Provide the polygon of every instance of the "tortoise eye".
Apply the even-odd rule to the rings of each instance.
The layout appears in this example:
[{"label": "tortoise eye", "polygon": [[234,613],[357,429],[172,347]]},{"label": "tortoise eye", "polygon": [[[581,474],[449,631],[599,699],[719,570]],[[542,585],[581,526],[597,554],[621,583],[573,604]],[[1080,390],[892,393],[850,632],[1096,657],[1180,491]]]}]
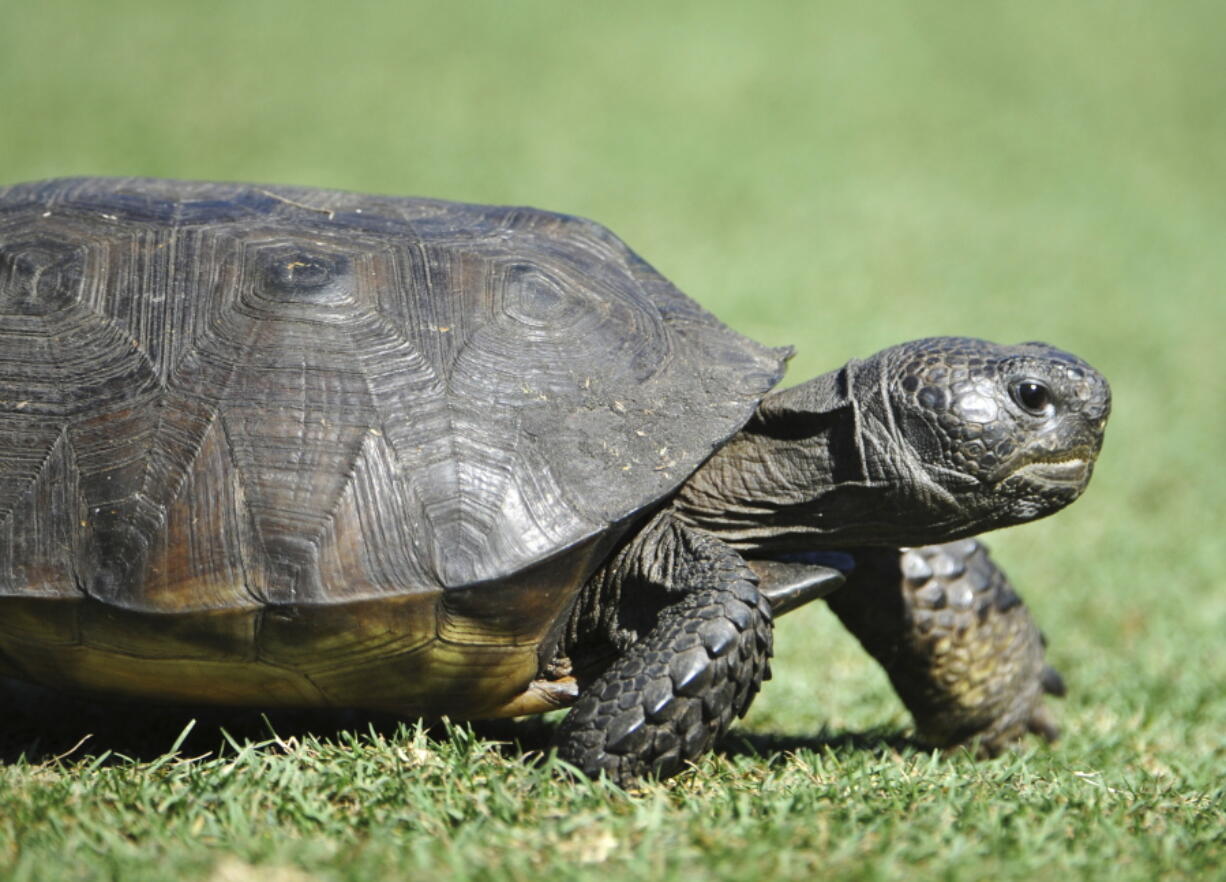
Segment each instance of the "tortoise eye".
[{"label": "tortoise eye", "polygon": [[1034,380],[1024,380],[1015,384],[1012,391],[1014,399],[1022,408],[1035,415],[1041,415],[1050,410],[1053,404],[1053,397],[1050,389],[1042,383]]}]

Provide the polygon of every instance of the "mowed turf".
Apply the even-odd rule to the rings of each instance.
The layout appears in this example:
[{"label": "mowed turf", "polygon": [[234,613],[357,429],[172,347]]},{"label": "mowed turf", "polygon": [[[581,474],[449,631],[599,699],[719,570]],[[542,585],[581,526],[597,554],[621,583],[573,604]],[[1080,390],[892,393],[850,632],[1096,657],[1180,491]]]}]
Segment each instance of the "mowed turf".
[{"label": "mowed turf", "polygon": [[575,879],[1216,878],[1225,873],[1226,657],[1225,541],[1226,85],[1220,57],[1226,10],[1219,2],[1118,0],[1059,5],[988,2],[567,3],[304,3],[225,0],[191,7],[122,0],[104,3],[46,1],[8,9],[0,33],[0,177],[6,182],[68,174],[133,174],[290,183],[547,207],[600,219],[726,322],[768,343],[797,345],[792,382],[903,339],[941,333],[1051,342],[1083,355],[1112,379],[1116,408],[1095,480],[1084,500],[1053,519],[1001,533],[989,541],[1045,629],[1070,693],[1058,706],[1065,738],[989,762],[928,753],[909,742],[909,722],[883,677],[822,607],[780,620],[774,677],[722,750],[677,779],[629,793],[566,776],[540,753],[549,736],[542,724],[430,730],[360,715],[277,715],[102,706],[12,690],[0,693],[0,878],[163,880]]}]

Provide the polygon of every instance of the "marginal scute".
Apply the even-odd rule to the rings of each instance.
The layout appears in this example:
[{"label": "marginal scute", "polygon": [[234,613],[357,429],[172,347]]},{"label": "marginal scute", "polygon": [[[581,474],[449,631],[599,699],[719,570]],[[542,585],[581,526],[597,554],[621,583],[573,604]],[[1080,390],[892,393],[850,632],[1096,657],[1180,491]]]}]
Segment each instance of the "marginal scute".
[{"label": "marginal scute", "polygon": [[113,651],[109,648],[86,644],[64,647],[14,641],[5,643],[5,652],[18,659],[24,673],[36,681],[53,685],[69,685],[82,692],[128,698],[147,698],[154,696],[166,701],[186,703],[206,702],[232,706],[250,705],[299,707],[326,704],[326,699],[310,681],[296,672],[252,663],[249,659],[180,657],[149,659]]},{"label": "marginal scute", "polygon": [[242,662],[255,660],[255,635],[259,614],[253,606],[171,613],[118,610],[91,613],[89,603],[82,618],[80,642],[102,653],[111,652],[144,660],[189,660]]},{"label": "marginal scute", "polygon": [[80,613],[83,605],[79,593],[66,593],[59,595],[46,595],[8,596],[3,598],[4,616],[0,617],[0,640],[5,646],[34,645],[45,647],[52,652],[56,646],[72,646],[81,642]]}]

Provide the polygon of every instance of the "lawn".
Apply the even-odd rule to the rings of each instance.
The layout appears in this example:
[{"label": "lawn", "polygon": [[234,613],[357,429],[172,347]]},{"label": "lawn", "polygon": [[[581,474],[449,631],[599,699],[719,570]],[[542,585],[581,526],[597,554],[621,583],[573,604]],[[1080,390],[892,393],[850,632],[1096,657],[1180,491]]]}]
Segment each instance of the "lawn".
[{"label": "lawn", "polygon": [[564,775],[539,753],[548,736],[540,723],[427,730],[387,718],[186,711],[97,705],[6,688],[0,726],[0,879],[116,880],[623,879],[1200,879],[1226,876],[1226,590],[1226,468],[1226,80],[1221,61],[1226,9],[1218,0],[1088,0],[1077,5],[964,0],[776,3],[320,2],[226,0],[180,7],[140,0],[44,2],[8,9],[0,36],[0,183],[69,174],[131,174],[276,182],[542,206],[600,219],[724,321],[768,343],[797,345],[792,382],[904,339],[940,333],[1051,342],[1081,354],[1112,379],[1115,411],[1093,487],[1069,511],[989,540],[1050,638],[1049,655],[1070,686],[1058,709],[1065,738],[989,762],[928,753],[909,742],[909,721],[880,673],[824,608],[807,608],[780,621],[774,677],[722,750],[679,778],[629,793]]}]

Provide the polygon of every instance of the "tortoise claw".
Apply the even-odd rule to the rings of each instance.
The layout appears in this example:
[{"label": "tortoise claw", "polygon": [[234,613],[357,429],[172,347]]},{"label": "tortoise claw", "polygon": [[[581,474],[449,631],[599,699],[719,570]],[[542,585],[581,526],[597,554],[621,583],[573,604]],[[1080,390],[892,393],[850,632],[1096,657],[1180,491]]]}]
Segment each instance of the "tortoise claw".
[{"label": "tortoise claw", "polygon": [[1040,683],[1045,693],[1053,696],[1062,698],[1066,696],[1067,692],[1067,688],[1061,674],[1049,665],[1045,665],[1040,675]]}]

